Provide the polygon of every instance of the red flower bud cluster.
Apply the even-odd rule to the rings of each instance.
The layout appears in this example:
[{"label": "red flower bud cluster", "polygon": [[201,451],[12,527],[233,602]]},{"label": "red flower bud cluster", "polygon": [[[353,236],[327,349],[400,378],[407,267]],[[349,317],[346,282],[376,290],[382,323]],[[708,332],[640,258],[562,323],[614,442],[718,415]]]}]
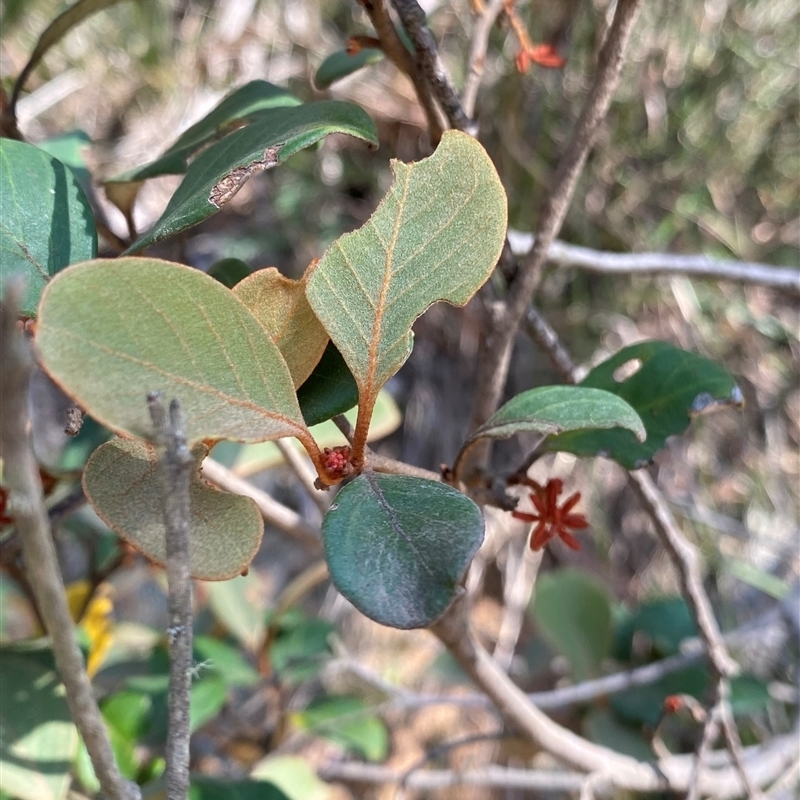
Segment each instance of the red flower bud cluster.
[{"label": "red flower bud cluster", "polygon": [[324,448],[322,459],[324,466],[329,473],[339,475],[346,475],[349,470],[349,461],[351,453],[351,448],[345,445],[332,448]]}]

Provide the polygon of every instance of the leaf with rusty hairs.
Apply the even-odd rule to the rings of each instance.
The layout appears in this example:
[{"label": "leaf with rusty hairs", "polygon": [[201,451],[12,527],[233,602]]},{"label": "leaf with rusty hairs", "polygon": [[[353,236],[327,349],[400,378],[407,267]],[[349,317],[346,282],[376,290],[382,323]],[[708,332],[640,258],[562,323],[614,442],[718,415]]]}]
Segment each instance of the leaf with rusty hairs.
[{"label": "leaf with rusty hairs", "polygon": [[345,360],[359,387],[359,414],[352,459],[358,468],[371,412],[379,390],[409,357],[412,344],[411,325],[432,304],[441,300],[463,306],[489,277],[502,250],[507,220],[506,197],[495,168],[480,144],[465,134],[453,131],[445,133],[434,155],[412,165],[393,160],[394,184],[369,221],[355,232],[339,237],[309,274],[306,292],[311,306]]},{"label": "leaf with rusty hairs", "polygon": [[[154,448],[143,441],[115,438],[99,447],[87,463],[83,476],[83,486],[87,497],[95,510],[107,525],[153,560],[163,565],[166,558],[165,531],[162,506],[163,489]],[[263,520],[254,502],[249,498],[220,491],[201,479],[200,465],[208,450],[200,443],[191,451],[196,465],[190,484],[191,530],[192,534],[190,568],[193,577],[204,580],[225,580],[241,573],[249,564],[258,549],[263,531]]]},{"label": "leaf with rusty hairs", "polygon": [[305,296],[305,279],[293,280],[284,276],[274,266],[253,273],[236,284],[233,290],[234,295],[239,298],[270,334],[287,362],[295,386],[299,387],[310,375],[319,361],[328,342],[328,334],[314,314]]}]

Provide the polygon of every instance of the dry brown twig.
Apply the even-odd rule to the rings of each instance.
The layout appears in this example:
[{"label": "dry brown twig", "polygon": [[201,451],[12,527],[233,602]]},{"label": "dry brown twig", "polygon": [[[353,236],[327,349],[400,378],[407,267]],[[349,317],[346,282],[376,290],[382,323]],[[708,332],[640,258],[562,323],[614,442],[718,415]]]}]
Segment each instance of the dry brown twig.
[{"label": "dry brown twig", "polygon": [[492,28],[504,5],[504,0],[493,0],[481,11],[473,26],[467,62],[467,75],[461,97],[464,113],[469,118],[474,117],[478,91],[485,67],[489,38]]},{"label": "dry brown twig", "polygon": [[0,308],[0,365],[3,369],[0,384],[0,448],[4,461],[4,480],[10,491],[10,510],[15,517],[26,567],[39,610],[52,641],[52,647],[59,673],[64,685],[72,717],[85,744],[103,793],[114,800],[140,800],[141,794],[137,786],[124,780],[116,763],[106,727],[95,699],[82,654],[76,640],[44,501],[38,467],[30,445],[27,388],[33,361],[29,343],[15,327],[22,293],[20,284],[8,282]]}]

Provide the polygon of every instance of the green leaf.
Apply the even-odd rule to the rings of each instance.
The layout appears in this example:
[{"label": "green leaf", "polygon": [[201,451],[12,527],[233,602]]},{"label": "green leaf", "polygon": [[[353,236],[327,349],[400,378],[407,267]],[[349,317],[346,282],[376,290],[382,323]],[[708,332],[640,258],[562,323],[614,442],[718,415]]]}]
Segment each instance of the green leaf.
[{"label": "green leaf", "polygon": [[36,143],[37,147],[70,168],[87,198],[90,196],[92,180],[91,174],[87,168],[84,156],[84,151],[91,142],[90,136],[80,128]]},{"label": "green leaf", "polygon": [[446,131],[434,155],[412,165],[393,160],[394,184],[369,221],[357,231],[340,237],[310,272],[306,291],[310,304],[345,360],[359,388],[359,420],[356,432],[365,431],[378,391],[409,357],[412,344],[411,325],[430,305],[441,299],[458,306],[466,303],[490,275],[502,250],[507,216],[505,194],[492,162],[479,143],[465,133]]},{"label": "green leaf", "polygon": [[225,703],[227,695],[227,686],[225,680],[220,675],[209,675],[192,684],[190,695],[190,726],[192,734],[218,715]]},{"label": "green leaf", "polygon": [[324,101],[261,111],[249,125],[230,134],[209,147],[192,162],[183,181],[169,202],[166,209],[151,231],[137,240],[126,252],[135,252],[199,223],[213,215],[228,202],[252,175],[280,164],[296,153],[332,133],[346,133],[377,145],[377,134],[371,118],[359,107],[339,101]]},{"label": "green leaf", "polygon": [[742,674],[732,678],[730,684],[731,691],[730,696],[731,709],[735,716],[748,717],[764,712],[771,699],[769,688],[766,682],[754,675]]},{"label": "green leaf", "polygon": [[344,413],[358,404],[358,387],[344,360],[333,342],[329,341],[321,358],[310,375],[297,391],[298,402],[306,424],[312,426],[326,421],[338,414]]},{"label": "green leaf", "polygon": [[225,286],[230,289],[250,275],[252,271],[247,263],[237,258],[225,258],[216,262],[208,269],[207,274]]},{"label": "green leaf", "polygon": [[324,519],[322,527],[324,549],[332,580],[338,590],[368,617],[382,624],[403,629],[426,627],[442,615],[456,597],[462,576],[483,541],[484,519],[478,507],[466,496],[444,484],[412,477],[365,472],[342,489]]},{"label": "green leaf", "polygon": [[193,642],[195,662],[204,663],[206,669],[210,670],[221,678],[228,688],[254,686],[259,680],[259,674],[237,649],[230,644],[210,636],[195,636]]},{"label": "green leaf", "polygon": [[228,134],[241,125],[252,120],[258,112],[270,109],[299,106],[302,102],[287,90],[262,80],[253,80],[232,91],[208,114],[188,129],[156,161],[113,177],[104,183],[108,184],[137,182],[164,174],[180,174],[186,171],[189,157],[205,145]]},{"label": "green leaf", "polygon": [[[282,790],[268,782],[245,779],[246,780],[230,781],[203,775],[192,775],[191,780],[191,787],[189,793],[189,800],[289,800]],[[166,793],[148,798],[148,800],[166,800]]]},{"label": "green leaf", "polygon": [[706,693],[709,683],[709,677],[706,668],[701,665],[693,665],[669,674],[649,686],[636,687],[612,696],[611,703],[614,712],[622,718],[634,724],[654,726],[659,722],[666,697],[677,694],[687,694],[702,700]]},{"label": "green leaf", "polygon": [[314,83],[317,89],[324,90],[336,82],[363,68],[381,62],[385,57],[383,51],[379,49],[369,48],[364,48],[352,56],[345,51],[339,51],[327,56],[318,69],[314,77]]},{"label": "green leaf", "polygon": [[628,661],[631,657],[634,637],[639,639],[641,648],[643,638],[650,642],[651,656],[664,657],[678,653],[682,640],[696,635],[696,626],[690,610],[685,600],[680,597],[668,597],[648,601],[641,604],[628,616],[620,621],[615,632],[614,653],[617,658]]},{"label": "green leaf", "polygon": [[261,590],[257,572],[252,570],[246,575],[239,576],[229,581],[209,583],[205,588],[208,593],[209,605],[216,619],[250,652],[255,652],[267,632],[260,603]]},{"label": "green leaf", "polygon": [[72,721],[61,682],[56,672],[52,653],[37,646],[19,645],[0,649],[0,789],[18,800],[62,800],[66,797],[70,782],[70,770],[78,749],[79,737]]},{"label": "green leaf", "polygon": [[329,800],[332,794],[332,787],[320,779],[308,761],[299,756],[288,755],[268,756],[259,762],[251,770],[251,778],[268,781],[285,793],[290,800]]},{"label": "green leaf", "polygon": [[97,251],[96,232],[91,208],[74,174],[68,167],[39,148],[6,138],[0,138],[0,201],[2,205],[2,218],[0,222],[0,295],[9,280],[18,276],[25,279],[26,285],[21,311],[26,317],[34,317],[41,293],[52,276],[67,265],[94,257]]},{"label": "green leaf", "polygon": [[291,609],[278,621],[278,632],[271,644],[268,655],[273,669],[285,683],[295,684],[319,674],[321,666],[331,658],[330,636],[336,631],[334,626],[325,620],[305,617],[301,612],[293,613]]},{"label": "green leaf", "polygon": [[575,680],[582,681],[599,674],[602,661],[609,654],[612,638],[612,615],[609,597],[605,586],[592,576],[574,569],[564,569],[557,572],[541,575],[537,581],[535,598],[531,601],[530,611],[542,635],[554,649],[565,656],[570,663]]},{"label": "green leaf", "polygon": [[314,733],[337,743],[349,750],[358,754],[370,761],[381,761],[385,759],[388,751],[388,735],[385,725],[378,717],[368,712],[368,707],[360,698],[345,696],[325,696],[314,701],[302,712],[296,712],[291,715],[292,722],[301,729]]},{"label": "green leaf", "polygon": [[[692,417],[724,407],[742,405],[742,394],[732,377],[723,369],[709,360],[659,341],[648,341],[625,348],[590,372],[579,386],[604,389],[617,395],[631,405],[643,422],[647,432],[647,438],[642,444],[630,431],[614,429],[603,431],[573,431],[550,437],[544,444],[544,450],[569,452],[581,456],[604,456],[615,460],[627,469],[637,469],[647,465],[669,437],[681,434],[686,430]],[[620,381],[614,379],[615,372],[630,362],[641,361],[641,367],[632,375]]]},{"label": "green leaf", "polygon": [[470,441],[484,437],[503,439],[521,432],[552,434],[571,430],[590,429],[625,428],[632,432],[642,442],[646,433],[640,418],[629,404],[610,392],[578,386],[545,386],[526,391],[516,396],[506,403],[484,424],[469,437]]},{"label": "green leaf", "polygon": [[102,705],[103,718],[109,726],[113,727],[123,736],[131,740],[136,740],[145,729],[151,709],[151,698],[147,695],[139,692],[127,691],[120,691],[106,699]]},{"label": "green leaf", "polygon": [[620,721],[611,713],[605,709],[593,708],[586,715],[583,720],[583,733],[589,740],[641,761],[650,761],[653,757],[653,753],[641,731]]},{"label": "green leaf", "polygon": [[[105,523],[152,559],[163,565],[166,557],[165,532],[162,507],[163,490],[154,449],[142,441],[116,438],[98,448],[88,462],[83,475],[83,485],[88,500]],[[225,580],[239,574],[249,565],[259,546],[263,530],[263,520],[254,502],[248,498],[219,491],[202,480],[199,467],[208,449],[201,444],[192,451],[197,467],[193,475],[190,489],[192,538],[191,547],[191,572],[193,577],[205,580]]]},{"label": "green leaf", "polygon": [[163,391],[167,399],[179,398],[186,421],[186,434],[191,443],[207,438],[259,441],[286,436],[308,437],[286,363],[264,329],[230,291],[200,271],[156,259],[125,258],[85,262],[61,273],[49,284],[42,300],[36,339],[43,367],[61,387],[100,422],[118,433],[146,439],[153,433],[145,398],[149,391]]}]

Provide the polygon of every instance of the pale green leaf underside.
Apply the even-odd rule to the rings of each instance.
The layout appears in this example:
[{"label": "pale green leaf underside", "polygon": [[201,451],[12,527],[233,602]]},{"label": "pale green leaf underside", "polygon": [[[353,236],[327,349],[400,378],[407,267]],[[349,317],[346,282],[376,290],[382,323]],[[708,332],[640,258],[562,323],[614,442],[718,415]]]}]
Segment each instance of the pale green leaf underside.
[{"label": "pale green leaf underside", "polygon": [[482,426],[471,435],[472,440],[484,437],[506,438],[521,432],[552,434],[573,430],[592,429],[604,429],[618,427],[629,429],[641,442],[646,438],[646,432],[642,422],[635,410],[624,400],[608,391],[576,386],[548,386],[533,389],[517,395],[504,405]]},{"label": "pale green leaf underside", "polygon": [[48,286],[40,307],[37,343],[44,369],[91,415],[117,433],[148,439],[152,429],[145,398],[149,391],[162,391],[169,400],[176,398],[182,403],[189,442],[213,437],[255,442],[295,435],[305,428],[287,365],[269,336],[248,310],[222,285],[197,270],[152,258],[124,258],[86,262],[61,272]]},{"label": "pale green leaf underside", "polygon": [[412,322],[436,301],[444,300],[458,306],[466,303],[491,274],[503,245],[507,217],[505,193],[492,163],[480,144],[464,133],[447,132],[433,156],[411,165],[392,161],[395,183],[370,220],[357,231],[339,238],[324,255],[308,279],[307,298],[348,365],[359,386],[362,398],[372,396],[398,370],[410,354]]},{"label": "pale green leaf underside", "polygon": [[[83,484],[87,497],[98,514],[110,527],[152,559],[163,564],[166,559],[165,532],[162,507],[163,488],[153,448],[142,441],[116,438],[98,447],[84,469]],[[192,451],[197,467],[190,486],[191,528],[192,533],[190,567],[192,577],[205,580],[224,580],[240,574],[249,564],[259,547],[263,530],[263,520],[252,499],[219,491],[202,480],[199,471],[200,462],[207,452],[202,444]]]}]

